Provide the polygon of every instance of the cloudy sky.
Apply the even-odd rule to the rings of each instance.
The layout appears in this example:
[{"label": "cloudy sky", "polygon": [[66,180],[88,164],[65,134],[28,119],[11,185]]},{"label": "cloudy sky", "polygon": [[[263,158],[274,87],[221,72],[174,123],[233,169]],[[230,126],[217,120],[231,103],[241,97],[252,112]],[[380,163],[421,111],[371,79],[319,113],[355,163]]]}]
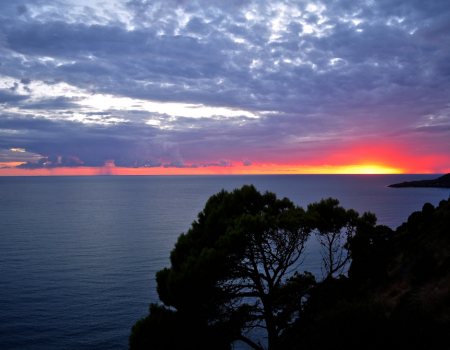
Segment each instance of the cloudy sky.
[{"label": "cloudy sky", "polygon": [[85,174],[376,173],[380,172],[433,173],[450,172],[450,2],[446,0],[338,0],[334,1],[158,0],[5,0],[0,2],[0,175]]}]

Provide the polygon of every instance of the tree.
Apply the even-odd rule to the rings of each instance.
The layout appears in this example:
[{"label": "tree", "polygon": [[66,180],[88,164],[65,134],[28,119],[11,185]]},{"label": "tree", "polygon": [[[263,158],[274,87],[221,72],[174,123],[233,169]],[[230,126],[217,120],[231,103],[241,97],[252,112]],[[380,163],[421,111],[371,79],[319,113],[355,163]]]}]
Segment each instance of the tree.
[{"label": "tree", "polygon": [[152,303],[149,308],[149,315],[146,317],[139,320],[133,325],[129,341],[130,348],[137,350],[144,350],[152,348],[158,349],[167,348],[167,349],[172,348],[174,349],[181,348],[181,344],[180,339],[183,337],[171,337],[172,329],[177,327],[178,320],[176,312],[165,307]]},{"label": "tree", "polygon": [[[129,341],[130,350],[151,349],[157,350],[177,348],[203,350],[209,349],[228,350],[234,341],[242,341],[256,350],[280,348],[289,344],[295,339],[296,328],[292,325],[308,322],[308,297],[313,294],[318,295],[333,287],[334,275],[342,271],[352,256],[345,240],[362,230],[375,226],[376,219],[373,214],[366,213],[360,218],[357,212],[339,207],[339,201],[331,198],[309,205],[307,211],[295,205],[287,198],[277,199],[275,194],[268,192],[261,194],[251,185],[229,192],[223,190],[210,198],[186,234],[181,234],[170,255],[171,266],[160,271],[156,275],[158,296],[165,306],[151,305],[149,315],[135,324]],[[325,278],[320,284],[316,283],[315,277],[306,271],[301,275],[297,270],[302,262],[306,243],[313,229],[321,244]],[[267,344],[262,344],[254,339],[267,338]],[[170,336],[171,332],[176,332],[176,340]]]},{"label": "tree", "polygon": [[[229,347],[233,341],[240,340],[257,350],[263,349],[263,344],[251,339],[252,330],[259,329],[266,334],[268,350],[277,348],[282,331],[288,327],[301,311],[302,301],[315,281],[311,274],[293,274],[301,262],[305,244],[314,225],[314,217],[287,199],[277,199],[275,194],[268,192],[261,194],[252,186],[244,186],[231,192],[223,190],[210,198],[186,234],[180,236],[170,256],[171,266],[156,273],[157,289],[160,299],[166,306],[176,310],[177,317],[186,320],[185,327],[189,328],[189,338],[183,346],[188,349],[187,341],[196,342],[191,346],[195,349]],[[154,346],[150,349],[167,349],[163,346]],[[166,319],[173,314],[164,313]]]},{"label": "tree", "polygon": [[339,203],[338,199],[328,198],[308,205],[308,212],[316,216],[315,234],[321,246],[321,252],[323,264],[322,271],[324,279],[328,279],[342,272],[351,259],[351,251],[348,247],[347,241],[354,236],[356,232],[365,231],[375,226],[377,220],[375,215],[369,212],[359,217],[359,213],[352,209],[346,210]]}]

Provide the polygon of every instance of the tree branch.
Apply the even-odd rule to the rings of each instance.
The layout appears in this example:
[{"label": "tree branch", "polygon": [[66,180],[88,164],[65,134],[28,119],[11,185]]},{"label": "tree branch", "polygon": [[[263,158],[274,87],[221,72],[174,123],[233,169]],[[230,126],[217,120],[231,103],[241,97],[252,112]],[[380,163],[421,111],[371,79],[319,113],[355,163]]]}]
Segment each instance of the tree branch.
[{"label": "tree branch", "polygon": [[241,335],[240,335],[237,340],[239,340],[251,346],[253,349],[258,350],[264,350],[264,349],[249,339]]}]

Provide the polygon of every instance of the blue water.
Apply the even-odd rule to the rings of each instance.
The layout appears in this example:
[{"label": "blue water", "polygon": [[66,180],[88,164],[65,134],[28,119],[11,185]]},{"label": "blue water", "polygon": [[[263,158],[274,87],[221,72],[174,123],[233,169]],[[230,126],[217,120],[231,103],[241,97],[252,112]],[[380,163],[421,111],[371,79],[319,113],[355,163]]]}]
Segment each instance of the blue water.
[{"label": "blue water", "polygon": [[[414,211],[420,210],[425,201],[437,205],[440,200],[449,198],[450,189],[391,188],[385,187],[392,183],[438,177],[434,175],[288,175],[284,176],[109,176],[87,177],[0,177],[0,349],[126,349],[131,326],[140,318],[146,316],[149,303],[158,301],[154,278],[156,271],[169,265],[169,254],[179,234],[186,231],[209,197],[223,188],[230,190],[252,183],[262,192],[268,190],[289,198],[296,204],[305,207],[309,203],[328,197],[338,198],[343,206],[360,212],[369,211],[376,213],[381,224],[397,227]],[[307,258],[301,269],[320,274],[320,259],[316,240],[310,239]]]}]

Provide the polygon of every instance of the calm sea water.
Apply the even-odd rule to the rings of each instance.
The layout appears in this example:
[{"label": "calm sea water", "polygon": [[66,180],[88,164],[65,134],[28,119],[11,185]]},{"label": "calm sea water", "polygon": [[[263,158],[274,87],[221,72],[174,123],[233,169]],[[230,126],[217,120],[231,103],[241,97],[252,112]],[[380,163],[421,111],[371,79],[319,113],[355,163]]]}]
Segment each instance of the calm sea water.
[{"label": "calm sea water", "polygon": [[[169,254],[179,234],[186,231],[209,197],[223,188],[229,190],[253,183],[259,191],[273,191],[280,197],[289,197],[295,204],[305,207],[309,203],[330,197],[339,199],[344,207],[354,209],[360,212],[369,211],[376,213],[381,224],[397,227],[414,211],[420,210],[426,201],[436,205],[440,200],[449,198],[450,189],[396,189],[385,187],[392,183],[438,177],[433,175],[288,175],[284,176],[160,176],[38,177],[0,177],[0,348],[5,349],[126,349],[131,326],[140,318],[146,316],[149,303],[158,301],[154,278],[156,271],[169,265]],[[307,259],[301,268],[320,275],[320,259],[316,240],[312,239],[309,244]]]}]

